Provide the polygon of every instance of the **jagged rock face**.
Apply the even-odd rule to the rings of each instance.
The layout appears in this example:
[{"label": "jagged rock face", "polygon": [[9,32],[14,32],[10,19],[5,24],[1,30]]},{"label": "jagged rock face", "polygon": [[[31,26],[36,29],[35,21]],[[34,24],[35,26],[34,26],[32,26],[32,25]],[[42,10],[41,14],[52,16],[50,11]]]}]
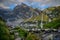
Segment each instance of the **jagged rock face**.
[{"label": "jagged rock face", "polygon": [[32,16],[37,16],[38,12],[37,14],[38,11],[34,10],[32,7],[25,5],[27,4],[22,3],[21,5],[17,5],[14,9],[13,11],[9,10],[10,9],[5,9],[0,7],[0,16],[6,20],[9,19],[11,21],[13,21],[17,19],[27,19],[31,17]]},{"label": "jagged rock face", "polygon": [[[5,9],[1,9],[0,7],[0,17],[1,15],[3,19],[4,18],[10,26],[10,24],[12,25],[17,25],[25,20],[30,18],[31,17],[37,16],[39,14],[39,10],[36,10],[31,7],[26,5],[27,4],[22,3],[21,5],[17,5],[13,10],[14,11],[7,10]],[[10,21],[10,23],[8,22]]]},{"label": "jagged rock face", "polygon": [[[31,17],[32,16],[36,16],[37,15],[37,11],[35,10],[31,7],[26,5],[27,4],[22,3],[21,5],[17,5],[14,9],[13,12],[14,10],[15,15],[16,15],[20,17],[24,19],[27,19]],[[19,15],[17,15],[17,14],[18,14]]]},{"label": "jagged rock face", "polygon": [[1,6],[0,8],[0,18],[1,16],[4,20],[8,20],[6,19],[10,18],[10,16],[12,12],[11,10],[2,8]]},{"label": "jagged rock face", "polygon": [[[13,12],[14,10],[15,15],[16,15],[20,17],[21,18],[25,19],[31,17],[31,12],[30,8],[32,7],[27,6],[27,5],[22,3],[21,5],[17,5],[14,9]],[[17,14],[18,14],[19,15],[17,15]]]}]

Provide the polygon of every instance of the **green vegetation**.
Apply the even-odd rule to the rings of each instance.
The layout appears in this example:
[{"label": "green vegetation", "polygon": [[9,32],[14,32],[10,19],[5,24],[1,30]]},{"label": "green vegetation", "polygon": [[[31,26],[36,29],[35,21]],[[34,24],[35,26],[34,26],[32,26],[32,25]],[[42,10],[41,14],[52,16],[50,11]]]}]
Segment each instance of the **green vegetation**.
[{"label": "green vegetation", "polygon": [[16,29],[19,34],[19,37],[24,39],[25,40],[38,40],[41,39],[37,37],[36,34],[35,34],[31,32],[26,31],[23,29],[19,27],[17,27],[16,26],[15,31]]},{"label": "green vegetation", "polygon": [[[53,21],[47,23],[47,24],[44,25],[44,28],[53,28],[57,29],[60,25],[60,6],[56,6],[58,7],[52,7],[45,9],[45,14],[49,16],[48,17]],[[50,17],[50,15],[51,15],[51,16]]]},{"label": "green vegetation", "polygon": [[27,32],[25,30],[21,29],[19,29],[18,32],[20,37],[22,38],[27,37]]},{"label": "green vegetation", "polygon": [[20,38],[26,39],[25,38],[27,37],[28,33],[28,32],[23,29],[19,27],[17,27],[13,30],[17,30],[18,33]]},{"label": "green vegetation", "polygon": [[[55,19],[60,18],[60,6],[56,6],[58,7],[51,7],[44,10],[45,12],[49,17],[49,18],[53,18],[54,19],[55,18],[57,18]],[[51,15],[53,16],[50,16]]]},{"label": "green vegetation", "polygon": [[0,40],[14,40],[14,35],[11,35],[9,31],[8,26],[5,25],[5,21],[0,17]]},{"label": "green vegetation", "polygon": [[58,29],[56,28],[60,27],[60,19],[57,19],[57,20],[50,22],[44,25],[44,28],[51,28]]},{"label": "green vegetation", "polygon": [[35,34],[31,33],[29,33],[26,39],[27,40],[39,40],[39,39]]},{"label": "green vegetation", "polygon": [[[38,15],[34,17],[34,16],[24,21],[26,22],[30,22],[28,21],[32,22],[36,21],[35,22],[37,21],[38,26],[37,24],[38,29],[40,26],[42,16],[43,14],[43,18],[44,28],[53,28],[57,29],[57,28],[60,24],[60,20],[59,22],[60,16],[60,6],[56,6],[58,7],[53,7],[47,8],[41,12],[37,12],[40,14]],[[52,22],[49,21],[50,19],[51,21]],[[40,21],[40,22],[39,23],[39,21]]]},{"label": "green vegetation", "polygon": [[32,22],[37,21],[41,21],[41,17],[42,17],[41,15],[43,15],[43,17],[44,20],[42,20],[46,22],[48,20],[48,16],[43,13],[42,14],[40,13],[41,14],[34,17],[28,18],[30,19],[25,20],[25,22],[27,22],[31,21]]},{"label": "green vegetation", "polygon": [[[29,23],[35,24],[34,23],[34,22],[38,22],[36,23],[37,25],[36,29],[37,27],[40,28],[41,18],[43,14],[43,17],[44,29],[47,28],[52,29],[50,28],[54,29],[58,29],[60,26],[60,6],[57,7],[54,7],[48,8],[42,11],[44,12],[40,13],[39,11],[39,15],[32,17],[24,21],[24,22]],[[4,21],[0,16],[0,40],[14,40],[14,35],[15,29],[17,31],[19,35],[18,34],[19,37],[24,39],[27,40],[37,40],[41,39],[37,37],[36,34],[32,33],[33,32],[28,32],[22,28],[18,27],[14,28],[14,32],[10,33],[10,29],[9,31],[10,27],[9,29],[7,25],[6,27],[5,19]],[[50,21],[49,23],[49,19],[52,19],[51,23]],[[31,27],[34,28],[36,26]],[[52,15],[52,16],[51,17],[51,15]],[[29,28],[30,28],[30,27],[29,26]],[[50,39],[49,38],[49,40],[50,40]]]}]

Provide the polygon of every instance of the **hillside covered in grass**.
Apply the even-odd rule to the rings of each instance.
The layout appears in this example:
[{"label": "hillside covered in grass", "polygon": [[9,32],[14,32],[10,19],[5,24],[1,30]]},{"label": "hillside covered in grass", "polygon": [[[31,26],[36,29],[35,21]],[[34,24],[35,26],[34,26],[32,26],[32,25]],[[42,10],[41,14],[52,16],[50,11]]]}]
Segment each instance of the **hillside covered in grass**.
[{"label": "hillside covered in grass", "polygon": [[7,25],[6,27],[6,24],[4,20],[0,17],[0,40],[14,40],[14,35],[11,35],[9,29]]},{"label": "hillside covered in grass", "polygon": [[51,20],[51,22],[49,22],[43,26],[45,27],[43,28],[55,28],[56,29],[60,27],[60,6],[56,6],[58,7],[51,7],[44,10],[45,14],[48,15],[48,16]]},{"label": "hillside covered in grass", "polygon": [[[50,7],[43,10],[42,10],[42,12],[39,12],[39,15],[36,16],[34,17],[33,15],[31,18],[29,18],[27,20],[25,20],[25,22],[36,22],[37,21],[38,25],[40,25],[41,21],[42,20],[44,24],[44,26],[45,24],[49,26],[46,26],[47,28],[52,27],[52,28],[57,28],[58,25],[60,22],[56,20],[60,20],[60,6],[57,6],[57,7]],[[57,21],[57,23],[55,24],[55,21]],[[44,17],[42,18],[42,16]],[[54,27],[53,25],[55,25]],[[42,19],[43,19],[43,20]],[[39,22],[40,22],[40,23]],[[51,25],[52,24],[52,25]],[[50,26],[49,25],[50,25]],[[45,27],[45,26],[44,27]]]}]

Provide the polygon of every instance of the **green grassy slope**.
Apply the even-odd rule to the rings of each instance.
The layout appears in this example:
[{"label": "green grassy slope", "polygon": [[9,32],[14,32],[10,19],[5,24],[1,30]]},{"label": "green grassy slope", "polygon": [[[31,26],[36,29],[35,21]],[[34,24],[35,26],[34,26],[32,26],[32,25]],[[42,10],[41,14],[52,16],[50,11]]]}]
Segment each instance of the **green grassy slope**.
[{"label": "green grassy slope", "polygon": [[8,27],[9,26],[6,26],[5,22],[0,16],[0,40],[14,40],[10,34]]}]

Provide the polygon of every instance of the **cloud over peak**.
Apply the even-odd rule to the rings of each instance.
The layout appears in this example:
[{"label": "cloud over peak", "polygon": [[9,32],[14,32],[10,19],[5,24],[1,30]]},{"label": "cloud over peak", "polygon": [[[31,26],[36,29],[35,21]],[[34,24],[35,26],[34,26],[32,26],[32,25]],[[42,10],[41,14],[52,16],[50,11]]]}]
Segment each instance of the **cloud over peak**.
[{"label": "cloud over peak", "polygon": [[[41,5],[39,6],[36,7],[40,7],[41,6],[42,8],[45,6],[60,6],[60,0],[0,0],[0,7],[3,7],[8,8],[12,6],[14,7],[15,6],[22,3],[22,2],[26,4],[31,5],[34,7],[34,6],[39,5]],[[35,4],[36,4],[37,5],[35,5]]]}]

